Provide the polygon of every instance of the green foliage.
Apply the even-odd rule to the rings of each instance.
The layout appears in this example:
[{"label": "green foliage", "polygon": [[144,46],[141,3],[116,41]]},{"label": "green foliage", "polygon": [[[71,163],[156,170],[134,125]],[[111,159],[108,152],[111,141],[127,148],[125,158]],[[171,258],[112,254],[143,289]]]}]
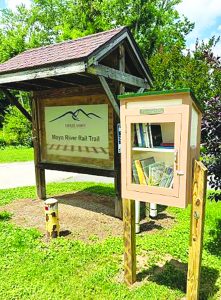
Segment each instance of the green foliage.
[{"label": "green foliage", "polygon": [[173,46],[178,44],[181,47],[185,48],[185,37],[193,28],[193,24],[189,22],[186,18],[179,16],[175,6],[182,0],[156,0],[152,1],[144,0],[83,0],[79,1],[65,0],[34,0],[30,9],[20,6],[17,12],[13,12],[7,9],[2,10],[0,36],[0,61],[4,61],[13,56],[27,49],[56,42],[79,37],[113,28],[117,26],[128,26],[132,31],[145,57],[150,57],[162,44],[168,50]]},{"label": "green foliage", "polygon": [[22,146],[11,146],[5,147],[5,142],[3,138],[2,142],[3,140],[2,149],[1,146],[1,132],[0,134],[0,163],[22,162],[27,161],[32,161],[33,159],[33,148],[29,148]]},{"label": "green foliage", "polygon": [[[151,234],[142,233],[137,236],[137,251],[138,261],[143,261],[143,268],[138,270],[138,284],[130,289],[119,280],[123,274],[123,243],[122,238],[110,238],[99,243],[94,236],[88,244],[80,241],[59,238],[48,243],[42,242],[40,233],[33,229],[27,229],[19,228],[7,222],[6,218],[4,222],[0,222],[0,269],[0,298],[5,300],[10,299],[105,299],[135,299],[139,300],[148,299],[182,299],[185,295],[187,262],[188,258],[189,230],[189,223],[190,209],[167,208],[167,211],[175,221],[172,228],[163,228]],[[221,271],[219,247],[221,203],[208,202],[206,209],[205,233],[200,290],[200,299],[221,299]],[[1,196],[10,194],[10,200],[21,198],[34,198],[34,188],[27,187],[18,189],[0,190]],[[98,184],[80,183],[79,189],[92,189],[97,185],[96,192],[103,191],[107,196],[110,191],[114,191],[113,185],[101,185],[101,190]],[[54,184],[50,185],[51,192],[55,193],[59,190],[76,190],[77,183],[69,184]],[[11,216],[4,211],[3,215]]]},{"label": "green foliage", "polygon": [[11,218],[12,214],[6,211],[2,211],[1,213],[0,211],[0,221],[7,221]]},{"label": "green foliage", "polygon": [[[77,191],[84,191],[82,190],[89,192],[93,194],[106,195],[113,197],[115,197],[115,193],[114,191],[113,184],[107,184],[99,183],[99,184],[91,182],[69,182],[67,183],[51,183],[47,184],[47,196],[49,197],[55,195]],[[20,187],[9,189],[0,189],[0,206],[2,206],[11,202],[15,199],[21,199],[32,198],[34,199],[36,195],[36,189],[33,185],[28,187]]]},{"label": "green foliage", "polygon": [[211,68],[211,66],[205,58],[204,53],[205,50],[212,49],[218,41],[214,37],[210,39],[208,43],[200,43],[197,41],[195,46],[195,50],[184,53],[182,48],[177,46],[171,48],[170,51],[166,51],[162,46],[156,54],[152,56],[149,62],[151,69],[155,78],[154,87],[157,90],[172,89],[188,87],[192,89],[197,99],[204,105],[205,100],[211,98],[215,94],[221,91],[220,87],[221,85],[221,72],[217,72],[217,70]]},{"label": "green foliage", "polygon": [[[21,113],[16,107],[9,106],[6,113],[4,117],[3,128],[3,138],[7,146],[8,145],[21,145],[30,147],[32,144],[32,129],[31,124]],[[30,112],[28,96],[29,95],[20,93],[19,96],[20,102],[22,102],[23,106]]]},{"label": "green foliage", "polygon": [[3,132],[4,131],[0,130],[0,149],[4,148],[6,145],[6,143],[3,136]]}]

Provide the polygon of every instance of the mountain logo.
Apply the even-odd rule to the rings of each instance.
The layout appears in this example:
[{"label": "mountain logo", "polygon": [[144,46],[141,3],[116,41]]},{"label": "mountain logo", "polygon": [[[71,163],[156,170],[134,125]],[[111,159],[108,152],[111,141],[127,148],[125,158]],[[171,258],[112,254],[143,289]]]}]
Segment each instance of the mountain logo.
[{"label": "mountain logo", "polygon": [[87,113],[82,109],[78,109],[75,111],[68,111],[65,113],[61,115],[50,121],[48,122],[53,122],[66,116],[69,115],[71,116],[73,120],[78,121],[80,121],[81,116],[83,115],[91,119],[96,118],[100,118],[101,120],[101,117],[93,113]]}]

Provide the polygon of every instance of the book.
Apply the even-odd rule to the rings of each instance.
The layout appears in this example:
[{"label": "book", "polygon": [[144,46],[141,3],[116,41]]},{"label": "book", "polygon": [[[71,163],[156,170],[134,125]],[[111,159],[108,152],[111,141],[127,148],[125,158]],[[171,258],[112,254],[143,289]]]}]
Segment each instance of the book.
[{"label": "book", "polygon": [[141,138],[141,144],[142,146],[140,147],[145,147],[144,133],[143,130],[143,124],[139,123],[140,134]]},{"label": "book", "polygon": [[151,130],[151,126],[149,123],[148,127],[148,131],[149,139],[150,148],[154,147],[153,146],[153,140]]},{"label": "book", "polygon": [[136,128],[136,124],[132,124],[134,125],[134,145],[135,147],[138,146],[138,141]]},{"label": "book", "polygon": [[142,143],[140,131],[140,127],[138,123],[135,124],[136,128],[137,138],[139,148],[140,147],[142,147]]},{"label": "book", "polygon": [[170,174],[167,182],[166,185],[167,188],[172,188],[173,184],[174,176],[173,174]]},{"label": "book", "polygon": [[151,139],[152,143],[152,147],[159,146],[160,146],[163,141],[162,138],[161,126],[159,125],[155,125],[151,124],[150,126],[149,124],[150,130]]},{"label": "book", "polygon": [[148,124],[144,124],[143,122],[142,127],[143,125],[143,131],[144,137],[145,147],[148,148],[150,147],[150,143],[149,132],[149,127],[148,129],[149,125]]},{"label": "book", "polygon": [[140,162],[146,179],[146,182],[148,182],[149,178],[149,166],[154,163],[155,163],[155,161],[154,157],[148,157],[150,158],[141,159]]},{"label": "book", "polygon": [[173,176],[173,167],[166,167],[162,176],[160,183],[159,182],[159,187],[164,187],[169,188],[171,186],[171,182],[173,181],[174,174]]},{"label": "book", "polygon": [[147,183],[142,167],[140,160],[136,160],[134,161],[138,176],[139,182],[140,184],[144,185],[148,184]]},{"label": "book", "polygon": [[160,146],[165,147],[174,147],[174,143],[166,143],[162,142]]},{"label": "book", "polygon": [[137,171],[135,164],[135,162],[132,163],[132,168],[133,182],[137,184],[139,184],[139,179]]},{"label": "book", "polygon": [[165,168],[165,163],[163,162],[158,162],[151,164],[149,167],[149,179],[148,184],[154,186],[160,185],[159,184],[160,182],[164,172]]},{"label": "book", "polygon": [[167,183],[169,180],[170,175],[169,175],[165,173],[163,173],[161,180],[159,184],[159,187],[166,187],[167,185]]}]

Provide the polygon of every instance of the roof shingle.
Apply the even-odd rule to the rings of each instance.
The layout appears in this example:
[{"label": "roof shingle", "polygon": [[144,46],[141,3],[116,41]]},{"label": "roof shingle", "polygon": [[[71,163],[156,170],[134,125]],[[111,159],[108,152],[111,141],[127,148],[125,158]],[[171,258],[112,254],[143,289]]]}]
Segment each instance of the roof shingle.
[{"label": "roof shingle", "polygon": [[0,73],[6,73],[12,71],[23,70],[36,67],[49,66],[56,63],[60,63],[82,59],[89,56],[91,54],[101,46],[103,45],[125,28],[121,27],[115,29],[83,37],[75,40],[71,40],[38,48],[31,49],[19,54],[16,56],[1,64],[0,65]]}]

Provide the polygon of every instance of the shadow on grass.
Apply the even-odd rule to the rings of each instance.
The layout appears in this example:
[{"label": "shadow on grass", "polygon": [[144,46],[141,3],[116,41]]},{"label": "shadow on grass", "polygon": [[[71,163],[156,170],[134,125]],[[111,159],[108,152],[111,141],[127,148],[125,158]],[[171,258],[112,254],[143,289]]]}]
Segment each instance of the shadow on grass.
[{"label": "shadow on grass", "polygon": [[217,219],[215,224],[215,228],[209,231],[210,238],[209,242],[205,245],[205,248],[212,254],[217,256],[221,256],[221,219]]},{"label": "shadow on grass", "polygon": [[6,211],[2,211],[1,213],[0,211],[0,221],[7,221],[11,219],[12,215],[11,213]]},{"label": "shadow on grass", "polygon": [[105,187],[101,186],[97,185],[99,186],[94,186],[90,187],[78,192],[57,196],[56,199],[58,199],[59,203],[71,206],[76,207],[95,212],[100,213],[111,216],[115,216],[114,202],[113,193],[113,189],[110,187]]},{"label": "shadow on grass", "polygon": [[110,197],[114,197],[116,196],[114,188],[110,186],[101,185],[97,184],[99,185],[94,185],[84,189],[83,192],[87,192],[99,195],[109,196]]},{"label": "shadow on grass", "polygon": [[140,226],[140,232],[146,232],[150,231],[154,229],[160,230],[164,229],[162,228],[164,227],[159,224],[155,224],[157,223],[155,221],[151,221],[151,220],[144,223],[141,223]]},{"label": "shadow on grass", "polygon": [[59,236],[61,237],[65,237],[71,234],[71,231],[69,230],[62,230],[61,232],[60,230]]},{"label": "shadow on grass", "polygon": [[[163,285],[168,287],[171,289],[181,290],[182,292],[186,293],[187,277],[187,273],[188,265],[173,259],[169,260],[161,267],[156,265],[149,269],[143,271],[137,274],[137,281],[143,281],[146,277],[150,281],[152,281],[160,285]],[[203,266],[201,269],[200,295],[200,300],[205,300],[214,295],[220,289],[216,286],[216,282],[219,276],[219,271],[216,269]]]}]

